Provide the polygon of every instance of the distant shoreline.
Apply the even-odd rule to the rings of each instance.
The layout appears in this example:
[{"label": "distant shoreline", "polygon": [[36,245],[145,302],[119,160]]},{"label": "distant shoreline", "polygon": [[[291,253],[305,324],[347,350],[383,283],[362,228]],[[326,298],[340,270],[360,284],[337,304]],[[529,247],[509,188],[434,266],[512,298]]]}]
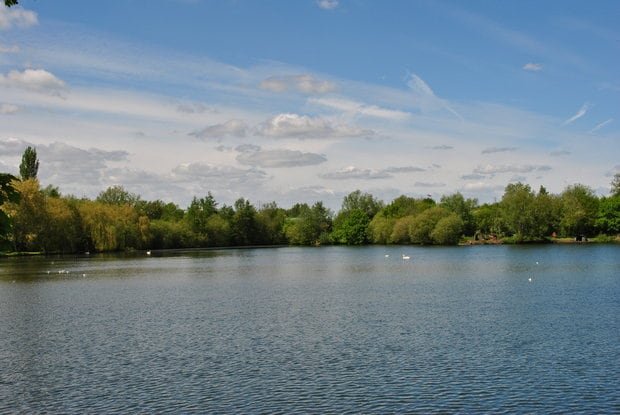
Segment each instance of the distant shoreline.
[{"label": "distant shoreline", "polygon": [[[422,247],[473,246],[516,245],[550,245],[554,244],[565,245],[620,244],[620,235],[601,240],[597,237],[589,238],[583,241],[578,241],[573,238],[554,238],[536,241],[523,241],[519,242],[507,241],[503,239],[475,240],[466,240],[456,245],[392,244],[385,245],[379,244],[353,245],[332,244],[328,245],[260,245],[236,246],[208,247],[157,249],[150,250],[151,254],[215,251],[220,250],[235,250],[262,249],[296,247],[349,247],[382,246],[386,247],[393,246]],[[61,256],[65,255],[80,256],[87,256],[91,253],[79,252],[69,253],[51,252],[47,253],[43,252],[0,252],[0,258],[16,257],[43,256]],[[122,250],[120,251],[111,251],[93,252],[92,255],[107,254],[146,254],[146,250]]]}]

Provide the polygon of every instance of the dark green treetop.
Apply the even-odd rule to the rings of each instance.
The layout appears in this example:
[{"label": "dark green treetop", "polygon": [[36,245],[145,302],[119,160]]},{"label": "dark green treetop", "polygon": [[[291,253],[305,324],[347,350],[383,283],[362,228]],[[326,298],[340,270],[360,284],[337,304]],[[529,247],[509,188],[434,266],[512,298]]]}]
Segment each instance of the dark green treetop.
[{"label": "dark green treetop", "polygon": [[37,158],[37,153],[35,148],[28,146],[25,150],[22,156],[22,160],[19,167],[20,173],[22,180],[36,179],[38,174],[39,162]]}]

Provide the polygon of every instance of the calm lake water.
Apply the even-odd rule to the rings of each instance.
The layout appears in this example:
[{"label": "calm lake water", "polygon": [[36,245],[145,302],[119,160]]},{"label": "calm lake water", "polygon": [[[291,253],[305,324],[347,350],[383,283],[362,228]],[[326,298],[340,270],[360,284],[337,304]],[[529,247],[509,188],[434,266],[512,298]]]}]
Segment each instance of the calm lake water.
[{"label": "calm lake water", "polygon": [[345,247],[227,250],[145,255],[0,259],[0,412],[109,413],[215,412],[219,413],[310,412],[350,413],[437,412],[620,413],[620,245],[570,245],[566,246],[493,246],[438,248],[406,247]]}]

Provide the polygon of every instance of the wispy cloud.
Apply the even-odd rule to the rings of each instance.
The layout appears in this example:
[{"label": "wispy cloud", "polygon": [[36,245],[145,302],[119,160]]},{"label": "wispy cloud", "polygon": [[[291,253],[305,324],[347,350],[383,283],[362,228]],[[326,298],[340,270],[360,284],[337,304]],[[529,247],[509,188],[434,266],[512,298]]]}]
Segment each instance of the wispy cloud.
[{"label": "wispy cloud", "polygon": [[435,150],[451,150],[455,148],[453,146],[445,145],[439,145],[435,146],[429,147],[430,149]]},{"label": "wispy cloud", "polygon": [[567,125],[570,124],[580,118],[584,116],[587,112],[589,108],[589,104],[588,103],[584,103],[581,108],[577,111],[577,113],[565,121],[564,121],[563,125]]},{"label": "wispy cloud", "polygon": [[412,115],[408,112],[385,108],[374,105],[370,105],[344,98],[312,98],[307,101],[311,104],[314,104],[339,110],[354,116],[359,115],[379,118],[393,120],[403,120],[407,119]]},{"label": "wispy cloud", "polygon": [[11,104],[4,103],[0,103],[0,114],[5,115],[12,115],[18,112],[19,111],[19,107],[15,105]]},{"label": "wispy cloud", "polygon": [[239,146],[235,149],[241,153],[235,158],[240,164],[264,168],[285,168],[309,166],[320,164],[328,160],[324,155],[313,153],[287,149],[279,149],[263,150],[260,146]]},{"label": "wispy cloud", "polygon": [[191,136],[202,139],[215,139],[219,140],[226,137],[245,137],[248,130],[247,124],[243,120],[232,119],[220,124],[211,125],[199,130],[188,133]]},{"label": "wispy cloud", "polygon": [[488,147],[490,148],[483,149],[480,154],[488,154],[504,152],[513,152],[517,150],[517,148],[515,147]]},{"label": "wispy cloud", "polygon": [[354,166],[349,166],[337,171],[320,174],[319,177],[332,180],[344,180],[353,179],[366,180],[385,179],[394,177],[394,174],[399,174],[421,172],[426,171],[426,169],[415,166],[392,166],[380,169],[361,169]]},{"label": "wispy cloud", "polygon": [[445,183],[437,182],[415,182],[414,185],[414,187],[433,188],[440,187],[445,187],[446,185]]},{"label": "wispy cloud", "polygon": [[0,155],[7,156],[12,156],[22,154],[26,147],[34,145],[27,141],[21,139],[13,138],[4,139],[4,140],[0,139]]},{"label": "wispy cloud", "polygon": [[25,28],[36,25],[38,22],[37,14],[35,12],[24,9],[20,7],[7,8],[3,3],[0,7],[0,30],[8,30],[14,28],[12,27]]},{"label": "wispy cloud", "polygon": [[0,44],[0,53],[15,53],[19,52],[20,48],[16,45],[8,46]]},{"label": "wispy cloud", "polygon": [[612,122],[613,122],[613,118],[612,118],[600,123],[593,128],[588,132],[593,133],[599,130]]},{"label": "wispy cloud", "polygon": [[572,154],[570,153],[572,152],[565,150],[556,150],[558,151],[553,151],[549,153],[550,156],[555,157],[563,156]]},{"label": "wispy cloud", "polygon": [[422,172],[427,170],[425,169],[420,167],[414,166],[404,166],[400,167],[388,167],[384,169],[380,170],[387,173],[403,173]]},{"label": "wispy cloud", "polygon": [[295,91],[305,94],[323,94],[334,91],[336,90],[336,86],[333,82],[319,79],[309,74],[301,74],[298,75],[272,76],[262,81],[259,86],[263,89],[275,92]]},{"label": "wispy cloud", "polygon": [[374,131],[333,122],[327,119],[319,117],[313,117],[291,113],[282,113],[266,121],[256,128],[256,133],[261,136],[277,138],[330,138],[353,137],[369,137],[375,135]]},{"label": "wispy cloud", "polygon": [[384,171],[380,171],[368,169],[362,169],[352,166],[350,166],[343,169],[337,171],[324,173],[318,176],[324,179],[335,180],[352,180],[350,179],[367,180],[385,179],[393,177],[392,175]]},{"label": "wispy cloud", "polygon": [[547,165],[489,165],[479,166],[475,168],[473,172],[478,174],[489,175],[501,173],[526,173],[538,171],[538,172],[547,171],[551,170],[551,167]]},{"label": "wispy cloud", "polygon": [[177,106],[177,111],[181,113],[190,114],[216,113],[217,111],[213,108],[206,105],[202,103],[182,103]]},{"label": "wispy cloud", "polygon": [[339,0],[317,0],[316,2],[319,8],[327,10],[331,10],[337,8],[339,5]]},{"label": "wispy cloud", "polygon": [[209,186],[226,189],[233,185],[250,185],[261,183],[269,178],[265,172],[253,168],[249,169],[240,169],[235,167],[223,165],[215,165],[203,162],[195,162],[193,163],[184,163],[179,165],[172,170],[172,174],[177,180],[188,181],[206,181]]},{"label": "wispy cloud", "polygon": [[434,110],[442,109],[446,110],[463,122],[463,117],[451,107],[447,101],[436,96],[436,95],[429,85],[421,78],[417,74],[412,73],[407,84],[414,96],[414,98],[420,106],[424,109],[433,111]]},{"label": "wispy cloud", "polygon": [[523,70],[537,72],[542,70],[543,69],[543,65],[539,63],[526,63],[522,68]]}]

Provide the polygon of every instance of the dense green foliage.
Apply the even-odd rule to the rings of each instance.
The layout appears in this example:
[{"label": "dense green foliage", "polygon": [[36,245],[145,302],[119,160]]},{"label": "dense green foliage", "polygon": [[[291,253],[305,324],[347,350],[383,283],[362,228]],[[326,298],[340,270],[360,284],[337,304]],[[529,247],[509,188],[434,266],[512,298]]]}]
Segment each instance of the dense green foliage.
[{"label": "dense green foliage", "polygon": [[61,195],[58,188],[50,185],[42,189],[36,177],[20,180],[8,174],[0,175],[0,249],[16,251],[62,252],[99,251],[292,244],[298,245],[345,244],[456,244],[468,238],[493,241],[504,238],[513,242],[542,241],[552,237],[589,237],[601,234],[610,235],[609,240],[620,233],[620,195],[613,193],[608,197],[598,198],[589,187],[581,185],[568,186],[560,195],[549,194],[543,186],[536,193],[527,184],[517,183],[507,185],[502,199],[497,203],[479,205],[476,199],[467,199],[459,193],[443,196],[438,204],[430,198],[415,198],[401,196],[386,204],[367,193],[356,190],[345,197],[340,210],[336,216],[319,201],[313,205],[297,204],[287,210],[277,206],[275,202],[256,207],[248,200],[241,198],[231,206],[219,206],[211,192],[202,198],[194,197],[187,210],[161,200],[147,201],[117,185],[102,191],[95,200]]},{"label": "dense green foliage", "polygon": [[[9,203],[19,203],[19,193],[12,184],[16,179],[15,177],[9,174],[0,174],[0,207]],[[4,249],[6,244],[7,244],[12,224],[9,215],[2,209],[0,209],[0,249]]]},{"label": "dense green foliage", "polygon": [[33,179],[37,178],[39,163],[36,150],[32,147],[28,146],[23,153],[21,162],[19,167],[20,175],[23,180]]}]

